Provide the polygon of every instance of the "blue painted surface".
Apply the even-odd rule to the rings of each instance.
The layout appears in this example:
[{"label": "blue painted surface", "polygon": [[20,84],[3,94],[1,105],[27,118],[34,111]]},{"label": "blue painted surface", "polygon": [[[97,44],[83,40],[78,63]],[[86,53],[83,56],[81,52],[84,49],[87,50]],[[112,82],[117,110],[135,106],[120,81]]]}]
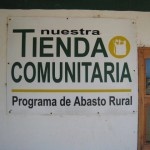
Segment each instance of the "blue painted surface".
[{"label": "blue painted surface", "polygon": [[150,78],[150,59],[146,59],[146,78]]}]

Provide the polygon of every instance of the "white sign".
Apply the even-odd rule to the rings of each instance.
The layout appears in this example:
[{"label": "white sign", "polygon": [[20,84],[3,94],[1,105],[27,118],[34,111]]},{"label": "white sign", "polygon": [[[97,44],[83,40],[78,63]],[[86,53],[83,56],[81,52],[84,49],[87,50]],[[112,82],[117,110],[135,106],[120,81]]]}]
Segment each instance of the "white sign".
[{"label": "white sign", "polygon": [[7,73],[7,110],[11,113],[24,113],[47,114],[99,114],[103,113],[107,114],[114,113],[127,113],[137,111],[138,98],[137,97],[137,53],[135,28],[133,20],[121,19],[78,18],[59,18],[37,17],[14,17],[9,19],[8,24],[8,47],[7,56],[8,60]]}]

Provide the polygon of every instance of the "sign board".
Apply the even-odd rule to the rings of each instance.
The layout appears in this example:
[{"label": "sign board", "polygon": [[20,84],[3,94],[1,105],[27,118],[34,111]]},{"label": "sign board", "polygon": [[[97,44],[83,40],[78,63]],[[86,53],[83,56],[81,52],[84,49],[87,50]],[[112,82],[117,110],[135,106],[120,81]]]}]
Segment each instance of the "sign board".
[{"label": "sign board", "polygon": [[8,63],[7,68],[7,110],[11,113],[22,113],[45,114],[96,114],[127,113],[136,112],[138,103],[137,92],[137,50],[136,43],[135,24],[132,20],[122,19],[83,18],[60,18],[38,17],[13,17],[8,19],[8,36],[7,59]]}]

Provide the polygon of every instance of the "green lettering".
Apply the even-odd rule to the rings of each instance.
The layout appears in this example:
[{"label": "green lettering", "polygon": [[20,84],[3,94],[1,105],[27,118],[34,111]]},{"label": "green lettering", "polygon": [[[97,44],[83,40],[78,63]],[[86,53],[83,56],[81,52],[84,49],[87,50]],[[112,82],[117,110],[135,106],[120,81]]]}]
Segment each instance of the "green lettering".
[{"label": "green lettering", "polygon": [[[88,40],[84,38],[75,38],[75,48],[74,49],[75,49],[75,57],[85,57],[89,53],[89,43]],[[79,49],[79,47],[82,47],[82,46],[79,46],[79,42],[82,42],[82,45],[84,42],[85,48],[84,49]],[[79,50],[81,50],[82,51],[82,53],[81,52],[79,53]],[[84,52],[83,52],[84,51]]]},{"label": "green lettering", "polygon": [[97,78],[101,81],[99,82],[103,82],[103,80],[101,74],[100,68],[98,63],[95,63],[95,64],[92,76],[91,81],[92,82],[94,82],[95,78]]},{"label": "green lettering", "polygon": [[75,64],[73,61],[72,65],[72,69],[71,71],[70,67],[68,63],[65,63],[65,82],[68,82],[68,75],[69,75],[73,83],[74,81],[75,83]]},{"label": "green lettering", "polygon": [[126,64],[125,62],[124,64],[121,77],[120,82],[123,82],[124,78],[126,78],[130,81],[128,82],[132,82],[129,69],[128,66],[127,62]]},{"label": "green lettering", "polygon": [[[21,66],[20,62],[15,62],[12,67],[11,72],[11,74],[13,81],[17,83],[21,81],[22,77],[20,74],[18,78],[15,77],[15,68],[18,67],[19,69],[22,68],[22,64]],[[17,72],[17,71],[16,70],[16,72]]]},{"label": "green lettering", "polygon": [[38,62],[38,82],[41,82],[42,79],[42,82],[46,82],[46,78],[47,78],[47,82],[50,82],[50,63],[48,62],[46,62],[44,71],[43,69],[42,62]]},{"label": "green lettering", "polygon": [[82,62],[82,66],[85,66],[85,82],[88,82],[88,76],[89,72],[88,71],[88,67],[92,65],[92,63],[90,62]]},{"label": "green lettering", "polygon": [[114,78],[112,74],[114,71],[114,64],[109,62],[105,63],[104,64],[104,73],[105,73],[104,77],[104,81],[107,82],[108,76],[109,76],[112,82],[115,82]]},{"label": "green lettering", "polygon": [[93,51],[91,55],[91,57],[95,57],[96,53],[103,53],[104,57],[108,57],[105,47],[101,38],[97,38],[96,42],[94,46]]},{"label": "green lettering", "polygon": [[40,37],[40,57],[53,57],[53,54],[51,53],[45,53],[44,50],[46,48],[52,48],[52,45],[47,45],[43,43],[46,41],[53,41],[53,38],[51,37]]},{"label": "green lettering", "polygon": [[[26,63],[26,65],[24,67],[24,77],[26,81],[30,83],[34,81],[36,76],[36,70],[35,65],[31,62],[30,62]],[[32,75],[28,75],[29,71],[27,71],[31,68],[32,71],[29,72],[33,72]],[[32,77],[29,77],[30,76]]]},{"label": "green lettering", "polygon": [[[63,68],[62,70],[63,64],[61,61],[60,64],[59,69],[57,68],[56,70],[55,62],[53,62],[52,65],[52,72],[53,76],[52,74],[54,82],[58,83],[62,81],[63,73]],[[56,78],[56,73],[58,76],[58,70],[61,70],[59,72],[59,76],[60,77]]]},{"label": "green lettering", "polygon": [[62,47],[62,49],[67,57],[70,57],[71,55],[71,39],[69,36],[67,39],[67,47],[65,46],[61,38],[59,36],[57,39],[57,50],[56,48],[57,52],[56,54],[58,54],[55,56],[60,57],[60,50]]},{"label": "green lettering", "polygon": [[22,57],[25,57],[26,43],[26,35],[27,33],[31,33],[35,31],[34,29],[14,29],[13,32],[16,33],[22,33]]}]

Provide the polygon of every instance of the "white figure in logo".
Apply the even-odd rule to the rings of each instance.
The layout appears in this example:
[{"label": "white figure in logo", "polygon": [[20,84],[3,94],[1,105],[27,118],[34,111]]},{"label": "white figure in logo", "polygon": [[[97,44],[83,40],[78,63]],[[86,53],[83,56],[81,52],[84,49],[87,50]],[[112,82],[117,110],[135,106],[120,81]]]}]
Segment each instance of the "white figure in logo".
[{"label": "white figure in logo", "polygon": [[114,53],[117,55],[126,55],[127,51],[126,46],[126,41],[125,40],[123,41],[119,39],[116,39],[114,42]]}]

